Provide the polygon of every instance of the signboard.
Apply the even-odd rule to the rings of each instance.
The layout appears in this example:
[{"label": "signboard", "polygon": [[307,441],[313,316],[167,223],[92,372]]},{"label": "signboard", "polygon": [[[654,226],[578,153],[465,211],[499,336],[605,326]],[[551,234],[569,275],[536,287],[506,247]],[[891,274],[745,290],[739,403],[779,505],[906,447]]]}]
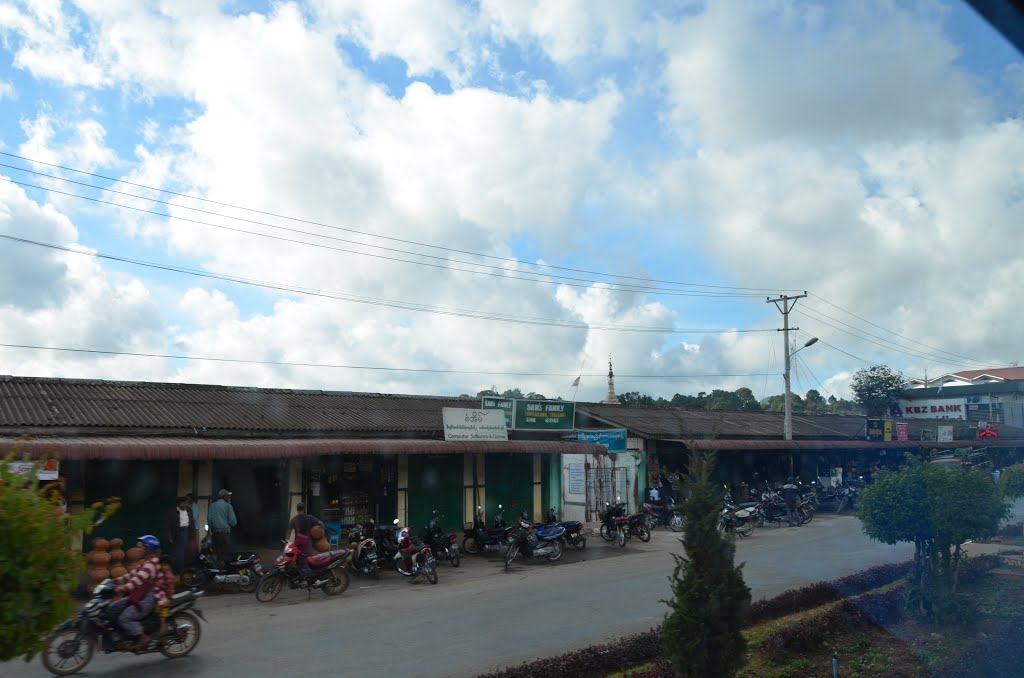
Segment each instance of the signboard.
[{"label": "signboard", "polygon": [[585,494],[585,465],[582,463],[569,463],[569,480],[567,493],[571,494]]},{"label": "signboard", "polygon": [[445,441],[507,441],[508,439],[504,416],[501,412],[493,410],[478,410],[459,408],[442,408]]},{"label": "signboard", "polygon": [[[42,462],[37,473],[37,479],[43,481],[57,480],[59,475],[59,461],[55,459],[48,459]],[[9,466],[10,470],[15,473],[21,475],[26,475],[30,473],[36,462],[11,462]]]},{"label": "signboard", "polygon": [[489,397],[483,397],[481,403],[481,409],[488,410],[496,409],[500,410],[504,413],[507,429],[513,429],[513,418],[514,400],[509,398]]},{"label": "signboard", "polygon": [[573,431],[574,425],[575,403],[563,401],[537,400],[524,400],[516,399],[514,405],[513,428],[517,430],[564,431]]},{"label": "signboard", "polygon": [[893,426],[894,422],[890,420],[884,420],[883,423],[883,441],[890,441],[894,440],[893,430]]},{"label": "signboard", "polygon": [[905,422],[896,422],[896,439],[899,441],[909,441],[909,425]]},{"label": "signboard", "polygon": [[622,453],[626,452],[627,429],[613,429],[581,430],[577,431],[577,438],[578,442],[594,443],[603,445],[607,448],[609,452]]},{"label": "signboard", "polygon": [[937,436],[938,442],[953,442],[953,426],[938,426],[937,429]]},{"label": "signboard", "polygon": [[963,397],[942,399],[900,400],[898,404],[905,418],[959,419],[965,419],[965,405]]},{"label": "signboard", "polygon": [[866,424],[866,436],[867,440],[876,441],[882,441],[884,433],[883,426],[883,420],[879,419],[867,419]]},{"label": "signboard", "polygon": [[935,431],[931,429],[921,429],[921,441],[936,441],[936,436]]}]

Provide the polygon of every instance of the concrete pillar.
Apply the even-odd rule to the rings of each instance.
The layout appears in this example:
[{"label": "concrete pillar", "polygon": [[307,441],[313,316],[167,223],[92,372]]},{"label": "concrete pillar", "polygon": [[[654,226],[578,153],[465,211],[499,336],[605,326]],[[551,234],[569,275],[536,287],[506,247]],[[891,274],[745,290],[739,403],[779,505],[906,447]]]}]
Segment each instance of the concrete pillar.
[{"label": "concrete pillar", "polygon": [[208,511],[210,504],[218,499],[216,492],[223,488],[213,487],[213,463],[210,459],[198,463],[193,473],[194,474],[196,502],[199,510],[200,522],[199,529],[203,530],[200,535],[205,535],[205,526],[207,522]]},{"label": "concrete pillar", "polygon": [[292,516],[297,513],[297,505],[303,502],[304,491],[303,482],[303,467],[304,459],[300,458],[292,458],[287,461],[288,487],[288,503],[286,520],[290,520]]},{"label": "concrete pillar", "polygon": [[542,491],[542,473],[541,454],[535,453],[533,457],[533,522],[540,522],[543,514],[542,507],[543,500]]},{"label": "concrete pillar", "polygon": [[408,526],[408,498],[409,476],[409,463],[408,455],[400,455],[398,459],[397,500],[397,517],[401,525]]},{"label": "concrete pillar", "polygon": [[[486,456],[483,452],[476,455],[477,460],[476,465],[477,504],[482,507],[486,506],[486,461],[485,463]],[[475,512],[475,505],[473,509]]]}]

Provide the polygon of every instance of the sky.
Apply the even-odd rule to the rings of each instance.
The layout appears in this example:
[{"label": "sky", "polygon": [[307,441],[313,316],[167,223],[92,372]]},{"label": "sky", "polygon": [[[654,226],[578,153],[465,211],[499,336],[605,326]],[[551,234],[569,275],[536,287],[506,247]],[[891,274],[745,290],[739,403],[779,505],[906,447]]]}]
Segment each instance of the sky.
[{"label": "sky", "polygon": [[760,399],[783,392],[783,314],[775,299],[798,296],[789,314],[793,391],[847,397],[856,370],[883,363],[911,377],[1008,366],[1024,359],[1024,325],[1017,293],[1024,275],[1024,65],[1019,54],[964,2],[654,2],[619,0],[209,2],[204,0],[0,1],[0,374],[433,395],[473,394],[493,387],[590,402],[605,397],[610,358],[617,390],[663,397],[747,386]]}]

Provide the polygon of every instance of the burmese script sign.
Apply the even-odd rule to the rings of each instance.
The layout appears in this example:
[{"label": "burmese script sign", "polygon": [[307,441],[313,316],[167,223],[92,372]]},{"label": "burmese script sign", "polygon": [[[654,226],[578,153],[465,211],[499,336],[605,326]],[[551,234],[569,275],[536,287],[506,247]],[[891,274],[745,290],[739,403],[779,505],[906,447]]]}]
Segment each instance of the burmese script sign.
[{"label": "burmese script sign", "polygon": [[489,410],[454,408],[442,408],[445,441],[507,441],[508,437],[504,414],[499,410]]}]

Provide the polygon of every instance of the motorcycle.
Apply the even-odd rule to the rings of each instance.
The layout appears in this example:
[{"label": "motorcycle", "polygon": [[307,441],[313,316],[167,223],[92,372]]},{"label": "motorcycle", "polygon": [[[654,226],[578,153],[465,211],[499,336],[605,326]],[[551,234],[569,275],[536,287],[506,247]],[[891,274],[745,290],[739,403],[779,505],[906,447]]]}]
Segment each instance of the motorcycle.
[{"label": "motorcycle", "polygon": [[[433,555],[430,547],[422,543],[414,543],[407,528],[401,528],[399,539],[399,548],[393,558],[396,571],[403,576],[410,578],[410,583],[420,576],[424,576],[432,586],[438,582],[437,561]],[[407,555],[411,562],[411,568],[407,569],[405,562]]]},{"label": "motorcycle", "polygon": [[473,528],[464,530],[464,536],[462,544],[462,548],[466,553],[473,554],[484,552],[496,552],[503,553],[507,550],[510,532],[513,528],[507,525],[503,515],[503,505],[498,503],[498,512],[494,517],[493,527],[489,528],[484,524],[482,507],[478,505],[474,519]]},{"label": "motorcycle", "polygon": [[270,602],[276,598],[287,583],[291,589],[305,588],[311,596],[313,589],[322,589],[327,596],[338,596],[348,588],[350,581],[349,575],[344,565],[349,559],[351,552],[347,549],[329,551],[306,558],[307,569],[300,569],[299,558],[304,557],[293,542],[283,541],[284,547],[282,553],[275,560],[273,568],[265,574],[259,582],[256,591],[256,599],[261,602]]},{"label": "motorcycle", "polygon": [[842,513],[847,507],[856,512],[859,495],[858,491],[855,487],[848,485],[841,485],[836,488],[836,514]]},{"label": "motorcycle", "polygon": [[754,528],[754,510],[749,508],[741,508],[735,505],[730,494],[726,494],[718,526],[719,533],[733,532],[744,538],[750,535]]},{"label": "motorcycle", "polygon": [[621,498],[617,497],[615,505],[605,502],[606,508],[601,517],[602,523],[599,533],[603,540],[611,542],[614,541],[619,547],[624,547],[627,536],[627,527],[631,517],[625,515],[626,508],[626,504],[621,502]]},{"label": "motorcycle", "polygon": [[430,546],[435,557],[440,560],[447,560],[455,568],[459,567],[460,561],[459,545],[455,534],[444,534],[437,522],[442,517],[435,508],[432,518],[421,535],[423,542]]},{"label": "motorcycle", "polygon": [[224,567],[219,566],[210,534],[208,532],[200,543],[196,563],[185,568],[181,575],[182,584],[189,588],[204,588],[214,584],[231,586],[245,593],[252,593],[255,589],[264,573],[260,557],[256,552],[234,553],[226,556]]},{"label": "motorcycle", "polygon": [[374,527],[373,532],[373,538],[375,542],[377,551],[378,561],[383,564],[392,563],[395,554],[398,550],[401,528],[399,524],[399,520],[395,518],[390,526],[379,525]]},{"label": "motorcycle", "polygon": [[151,614],[142,620],[144,633],[152,639],[143,648],[135,648],[133,639],[124,635],[117,622],[107,611],[113,601],[116,587],[112,580],[106,578],[94,588],[92,596],[75,618],[69,619],[56,628],[50,637],[46,649],[40,654],[44,668],[57,675],[68,675],[81,671],[91,660],[98,646],[103,653],[124,652],[143,654],[158,652],[169,658],[185,657],[196,648],[201,636],[200,618],[206,619],[196,605],[204,592],[192,590],[173,595],[168,609],[164,634],[157,636],[160,625],[159,615]]},{"label": "motorcycle", "polygon": [[566,529],[559,525],[548,525],[535,529],[528,521],[526,511],[519,516],[518,526],[512,529],[508,548],[505,557],[506,570],[520,553],[526,558],[535,557],[545,557],[551,561],[557,561],[563,553],[563,537]]},{"label": "motorcycle", "polygon": [[378,556],[376,543],[372,536],[373,532],[373,523],[369,523],[363,528],[354,528],[349,535],[351,546],[350,555],[346,565],[358,573],[377,579],[381,578],[381,566]]},{"label": "motorcycle", "polygon": [[[545,517],[546,525],[557,525],[564,528],[563,541],[564,543],[577,549],[582,550],[586,548],[586,537],[584,533],[584,526],[582,522],[578,521],[558,521],[554,508],[552,506],[548,511]],[[544,525],[537,524],[534,528],[544,527]]]},{"label": "motorcycle", "polygon": [[672,499],[667,499],[667,505],[651,502],[645,502],[643,505],[643,511],[646,516],[646,523],[649,529],[653,530],[655,528],[662,525],[668,526],[673,531],[678,532],[684,529],[685,520]]}]

